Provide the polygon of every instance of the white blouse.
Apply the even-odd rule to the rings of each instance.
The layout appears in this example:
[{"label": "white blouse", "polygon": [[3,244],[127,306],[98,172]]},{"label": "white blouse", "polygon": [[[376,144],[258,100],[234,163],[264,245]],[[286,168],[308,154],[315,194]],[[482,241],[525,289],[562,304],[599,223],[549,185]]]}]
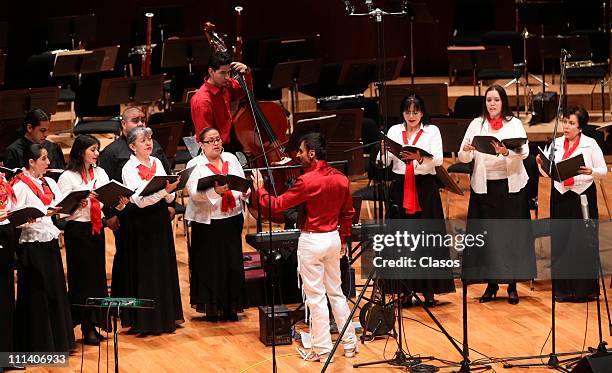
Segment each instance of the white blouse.
[{"label": "white blouse", "polygon": [[[74,191],[87,189],[91,182],[89,179],[89,173],[87,182],[83,182],[81,174],[73,171],[67,170],[63,172],[58,181],[58,186],[64,196],[65,196]],[[73,214],[67,217],[66,220],[69,220],[83,222],[88,222],[91,220],[90,213],[90,202],[88,197],[86,207],[82,208],[79,205]],[[109,178],[104,169],[100,167],[94,167],[94,182],[93,187],[94,189],[109,183]],[[100,202],[101,208],[105,206]]]},{"label": "white blouse", "polygon": [[[200,178],[213,175],[213,173],[206,165],[211,162],[203,155],[199,155],[189,161],[186,167],[197,166],[191,174],[186,186],[189,197],[188,204],[186,208],[185,217],[188,220],[203,224],[210,224],[212,219],[220,219],[232,217],[242,213],[243,209],[242,200],[242,193],[238,191],[231,191],[236,202],[236,206],[233,210],[226,212],[221,212],[222,197],[215,192],[214,188],[210,188],[204,191],[198,191],[197,186]],[[245,175],[242,167],[236,156],[230,153],[224,152],[221,155],[221,159],[228,162],[228,173],[245,178]],[[246,201],[251,190],[244,197]]]},{"label": "white blouse", "polygon": [[[38,219],[33,223],[26,223],[20,226],[21,230],[21,234],[19,239],[19,243],[30,242],[48,242],[58,238],[60,231],[53,223],[50,216],[45,216]],[[48,208],[30,188],[23,182],[18,182],[13,185],[17,201],[14,207],[15,209],[29,206],[36,207],[43,211],[47,211]],[[63,196],[55,181],[51,178],[45,177],[46,181],[55,197],[49,206],[51,206],[62,200]],[[31,177],[27,171],[24,171],[24,175],[28,176],[42,192],[43,190],[41,180]]]},{"label": "white blouse", "polygon": [[[5,205],[1,208],[4,209],[7,211],[10,211],[13,207],[13,203],[11,198],[9,198],[5,203]],[[8,219],[4,219],[6,220],[0,221],[0,225],[6,225],[10,224],[10,221]],[[0,181],[2,181],[7,182],[5,178],[1,172],[0,174]]]},{"label": "white blouse", "polygon": [[[430,124],[425,126],[422,123],[420,128],[423,132],[414,146],[418,147],[429,152],[434,157],[423,157],[423,161],[420,165],[417,161],[412,162],[414,169],[414,175],[436,174],[435,169],[436,166],[441,166],[443,162],[443,154],[442,141],[439,129],[434,125]],[[406,163],[387,150],[386,157],[381,157],[380,151],[377,156],[377,161],[382,161],[385,166],[392,164],[392,172],[398,174],[405,175]],[[405,131],[405,123],[400,123],[389,128],[387,135],[388,138],[400,144],[407,145],[412,145],[418,131],[415,131],[408,140],[408,144],[404,144],[403,137],[403,131]]]},{"label": "white blouse", "polygon": [[[594,178],[600,179],[605,178],[607,172],[607,168],[603,153],[596,141],[592,138],[581,133],[580,142],[577,148],[570,157],[572,157],[583,154],[585,166],[592,169],[592,175],[578,175],[574,177],[574,186],[565,187],[562,182],[554,181],[554,187],[559,193],[563,194],[570,190],[578,194],[582,194],[593,182]],[[555,147],[555,161],[558,162],[562,161],[564,150],[563,148],[565,140],[565,136],[561,136],[554,141]],[[550,149],[550,145],[544,150],[544,154],[549,155]],[[543,169],[538,165],[539,169],[543,176],[547,176]]]},{"label": "white blouse", "polygon": [[518,118],[514,117],[509,121],[504,121],[503,127],[498,130],[492,129],[488,121],[478,117],[473,120],[469,125],[458,153],[458,157],[461,162],[466,163],[474,162],[473,170],[471,180],[471,188],[478,194],[483,194],[487,193],[487,179],[492,180],[503,178],[504,170],[505,163],[505,174],[508,180],[508,189],[510,193],[515,193],[521,190],[527,184],[528,176],[522,161],[528,156],[529,152],[528,143],[524,144],[518,152],[509,149],[509,156],[496,156],[475,151],[464,151],[463,148],[465,144],[472,142],[474,136],[479,135],[487,135],[494,136],[501,140],[512,138],[526,138],[527,136],[522,123]]},{"label": "white blouse", "polygon": [[[175,193],[169,193],[163,188],[159,191],[151,195],[142,197],[140,193],[149,182],[140,178],[137,167],[142,163],[135,157],[137,156],[131,154],[130,158],[124,166],[122,170],[122,176],[123,184],[132,189],[136,192],[130,197],[130,201],[140,208],[142,208],[153,205],[163,199],[168,203],[172,202],[175,197]],[[155,162],[156,166],[155,176],[165,176],[166,174],[164,167],[160,160],[154,157],[150,156],[150,162]]]}]

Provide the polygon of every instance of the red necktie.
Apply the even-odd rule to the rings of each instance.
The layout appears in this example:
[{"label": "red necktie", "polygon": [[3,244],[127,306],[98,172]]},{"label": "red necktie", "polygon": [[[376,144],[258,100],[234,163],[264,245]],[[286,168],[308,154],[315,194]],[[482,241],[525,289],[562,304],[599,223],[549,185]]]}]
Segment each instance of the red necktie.
[{"label": "red necktie", "polygon": [[[100,234],[103,225],[102,220],[101,206],[99,201],[94,197],[89,197],[90,207],[90,218],[92,229],[92,235]],[[93,167],[89,167],[89,179],[94,181],[94,172]],[[87,183],[87,178],[82,175],[82,178],[85,183]]]},{"label": "red necktie", "polygon": [[[574,143],[574,144],[570,149],[569,146],[569,141],[566,137],[564,143],[564,153],[562,159],[563,160],[568,159],[577,148],[579,144],[580,140],[580,134],[578,134],[578,138]],[[574,177],[569,178],[563,181],[563,185],[567,187],[575,185],[574,184]]]},{"label": "red necktie", "polygon": [[503,119],[501,115],[498,118],[494,119],[493,119],[488,116],[487,115],[487,120],[493,130],[498,130],[502,128],[503,126]]},{"label": "red necktie", "polygon": [[[232,192],[229,190],[222,195],[222,200],[221,211],[223,212],[232,211],[236,206],[236,202]],[[213,173],[218,175],[220,174],[224,175],[228,175],[229,166],[227,161],[223,162],[222,170],[220,171],[211,163],[205,164]]]},{"label": "red necktie", "polygon": [[42,201],[45,206],[49,206],[54,199],[54,195],[43,176],[39,179],[42,183],[42,190],[27,176],[22,173],[15,177],[12,181],[13,186],[16,182],[20,181],[24,182],[37,197]]},{"label": "red necktie", "polygon": [[153,161],[151,167],[149,168],[142,164],[137,165],[139,175],[142,180],[146,180],[147,181],[151,180],[156,173],[156,162]]},{"label": "red necktie", "polygon": [[[418,193],[416,189],[415,175],[414,172],[413,160],[409,160],[406,164],[406,168],[404,182],[404,193],[403,206],[405,209],[407,214],[413,214],[421,210],[418,198]],[[415,145],[418,141],[423,131],[421,128],[417,133],[413,141],[412,145]],[[407,132],[403,131],[402,133],[404,144],[408,144]]]}]

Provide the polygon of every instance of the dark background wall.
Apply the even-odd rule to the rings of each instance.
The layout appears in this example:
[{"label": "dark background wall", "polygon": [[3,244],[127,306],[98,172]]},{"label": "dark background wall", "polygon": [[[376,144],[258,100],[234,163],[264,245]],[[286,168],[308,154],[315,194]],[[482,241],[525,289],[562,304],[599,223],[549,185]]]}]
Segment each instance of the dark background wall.
[{"label": "dark background wall", "polygon": [[[172,34],[179,36],[201,35],[202,22],[209,20],[215,23],[219,31],[228,34],[232,40],[235,33],[235,19],[233,8],[237,5],[243,6],[243,35],[246,39],[265,35],[272,36],[289,37],[320,34],[320,53],[325,62],[339,62],[345,59],[376,57],[376,26],[369,17],[347,17],[342,0],[303,0],[299,1],[277,0],[242,1],[148,0],[127,1],[113,0],[65,0],[55,1],[33,0],[13,0],[3,6],[8,9],[0,15],[0,20],[9,21],[7,87],[19,87],[24,71],[24,64],[29,56],[46,50],[47,21],[49,17],[93,13],[97,14],[97,39],[90,47],[122,44],[119,63],[123,63],[130,47],[137,41],[133,34],[144,32],[144,7],[182,6],[184,10],[179,23],[184,30]],[[452,30],[455,7],[460,5],[463,14],[479,10],[481,0],[463,1],[459,5],[459,0],[428,0],[429,8],[436,19],[436,24],[415,24],[415,68],[418,75],[447,74],[447,64],[445,49]],[[384,17],[385,48],[387,56],[409,55],[409,23],[407,18]],[[492,3],[495,14],[485,21],[494,23],[497,30],[513,30],[515,23],[515,0],[497,0]],[[375,1],[376,6],[391,10],[399,9],[401,0]],[[351,1],[363,10],[363,1]],[[408,61],[403,70],[406,75],[409,71]]]}]

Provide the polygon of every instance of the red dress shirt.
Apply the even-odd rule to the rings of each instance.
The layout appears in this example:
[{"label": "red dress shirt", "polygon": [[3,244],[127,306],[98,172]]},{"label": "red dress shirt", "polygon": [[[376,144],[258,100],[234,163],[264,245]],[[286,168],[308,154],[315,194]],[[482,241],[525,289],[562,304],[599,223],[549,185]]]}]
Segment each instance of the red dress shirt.
[{"label": "red dress shirt", "polygon": [[[218,130],[224,144],[229,144],[232,121],[231,111],[230,107],[231,103],[244,97],[244,93],[236,79],[229,79],[226,87],[220,88],[206,81],[192,97],[190,103],[192,120],[194,124],[196,133],[196,138],[198,138],[201,131],[209,127],[213,127]],[[252,81],[250,72],[247,72],[245,76],[247,84],[252,90]]]},{"label": "red dress shirt", "polygon": [[304,203],[305,218],[301,230],[307,232],[328,232],[337,230],[340,224],[339,232],[343,243],[348,235],[350,237],[352,220],[355,211],[353,207],[348,178],[339,171],[329,166],[325,161],[319,160],[308,169],[299,177],[291,188],[278,197],[271,196],[264,188],[260,188],[256,194],[263,211],[267,210],[270,198],[273,212],[281,211]]}]

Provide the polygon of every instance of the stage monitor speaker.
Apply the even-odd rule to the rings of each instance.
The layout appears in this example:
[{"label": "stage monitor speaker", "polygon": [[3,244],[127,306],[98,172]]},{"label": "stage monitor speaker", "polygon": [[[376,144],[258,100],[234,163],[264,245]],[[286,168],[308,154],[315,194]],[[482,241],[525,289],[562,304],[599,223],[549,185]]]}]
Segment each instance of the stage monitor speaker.
[{"label": "stage monitor speaker", "polygon": [[603,353],[599,354],[595,354],[591,356],[587,356],[581,359],[577,364],[571,371],[573,373],[604,373],[612,371],[612,354],[608,353]]},{"label": "stage monitor speaker", "polygon": [[557,113],[558,99],[556,92],[545,92],[536,94],[533,98],[533,111],[531,120],[530,124],[546,123],[552,121],[555,117]]},{"label": "stage monitor speaker", "polygon": [[[283,305],[275,306],[275,335],[276,345],[288,345],[292,344],[291,327],[291,320],[290,313],[287,307]],[[260,335],[260,341],[267,346],[272,345],[272,316],[271,307],[259,306],[259,313]]]}]

